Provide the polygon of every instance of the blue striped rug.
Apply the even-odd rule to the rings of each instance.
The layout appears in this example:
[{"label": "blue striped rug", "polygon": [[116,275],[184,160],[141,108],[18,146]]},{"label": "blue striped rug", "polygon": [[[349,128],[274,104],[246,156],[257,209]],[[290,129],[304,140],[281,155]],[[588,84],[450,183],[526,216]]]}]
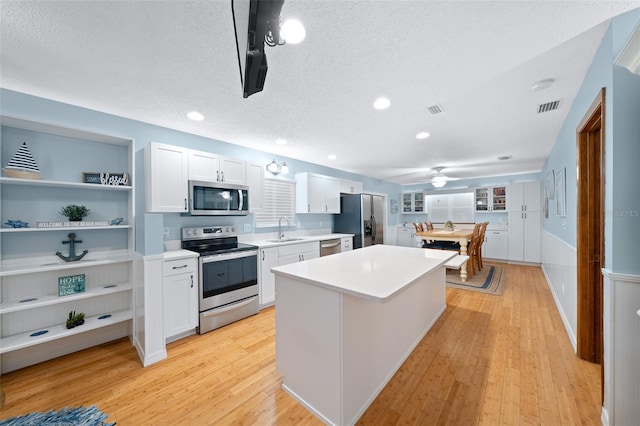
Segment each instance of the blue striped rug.
[{"label": "blue striped rug", "polygon": [[477,271],[473,278],[469,279],[465,282],[462,282],[460,278],[460,271],[458,270],[448,269],[446,276],[446,285],[451,287],[498,295],[502,293],[503,285],[505,277],[504,267],[497,265],[488,265],[486,263],[481,271]]},{"label": "blue striped rug", "polygon": [[104,423],[108,415],[103,413],[94,406],[86,408],[81,406],[76,408],[64,408],[58,411],[50,411],[46,413],[32,413],[25,415],[9,418],[4,420],[0,420],[0,425],[5,426],[59,426],[63,425],[74,426],[112,426],[117,423]]}]

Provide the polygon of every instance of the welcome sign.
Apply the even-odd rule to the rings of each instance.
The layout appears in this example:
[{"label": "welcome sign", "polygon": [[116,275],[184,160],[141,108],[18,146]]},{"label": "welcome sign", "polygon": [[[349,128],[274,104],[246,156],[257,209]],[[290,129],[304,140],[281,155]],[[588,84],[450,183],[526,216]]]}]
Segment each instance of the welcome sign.
[{"label": "welcome sign", "polygon": [[79,274],[77,275],[67,276],[58,278],[58,295],[61,296],[71,295],[73,294],[85,292],[85,274]]}]

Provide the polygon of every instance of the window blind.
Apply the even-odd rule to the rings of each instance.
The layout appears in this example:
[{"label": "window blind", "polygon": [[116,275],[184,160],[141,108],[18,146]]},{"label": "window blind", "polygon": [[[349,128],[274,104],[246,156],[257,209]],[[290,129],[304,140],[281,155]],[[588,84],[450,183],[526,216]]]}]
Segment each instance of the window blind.
[{"label": "window blind", "polygon": [[293,226],[295,223],[296,189],[296,182],[287,180],[265,178],[263,189],[263,207],[260,211],[255,213],[255,225],[257,228],[274,227],[278,226],[278,220],[283,216],[288,218]]},{"label": "window blind", "polygon": [[459,223],[473,223],[475,219],[474,192],[465,192],[463,193],[455,193],[432,195],[427,195],[427,210],[429,222],[437,223],[444,223],[450,219],[454,224]]}]

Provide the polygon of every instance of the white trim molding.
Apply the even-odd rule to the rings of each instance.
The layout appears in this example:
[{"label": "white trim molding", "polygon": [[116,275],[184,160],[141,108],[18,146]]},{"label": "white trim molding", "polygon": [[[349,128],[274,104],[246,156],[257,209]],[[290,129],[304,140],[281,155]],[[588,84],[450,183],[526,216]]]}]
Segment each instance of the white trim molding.
[{"label": "white trim molding", "polygon": [[637,398],[640,391],[640,343],[637,338],[640,334],[640,318],[636,313],[640,306],[640,275],[636,275],[616,273],[608,269],[602,269],[603,279],[603,306],[604,360],[604,398],[601,418],[603,425],[628,424],[636,424],[640,416],[640,406],[637,402]]},{"label": "white trim molding", "polygon": [[577,255],[576,249],[543,228],[541,239],[541,257],[542,269],[549,287],[571,343],[575,353],[577,349]]}]

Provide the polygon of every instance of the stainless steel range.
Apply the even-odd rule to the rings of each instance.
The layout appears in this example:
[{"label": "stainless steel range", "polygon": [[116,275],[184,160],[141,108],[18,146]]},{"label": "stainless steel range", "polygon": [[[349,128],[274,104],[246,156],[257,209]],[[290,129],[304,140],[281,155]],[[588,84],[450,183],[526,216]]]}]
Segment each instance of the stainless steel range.
[{"label": "stainless steel range", "polygon": [[257,266],[258,246],[238,243],[236,228],[230,225],[226,226],[196,227],[182,228],[182,248],[199,253],[199,325],[196,332],[202,334],[257,313],[259,309],[257,274]]}]

